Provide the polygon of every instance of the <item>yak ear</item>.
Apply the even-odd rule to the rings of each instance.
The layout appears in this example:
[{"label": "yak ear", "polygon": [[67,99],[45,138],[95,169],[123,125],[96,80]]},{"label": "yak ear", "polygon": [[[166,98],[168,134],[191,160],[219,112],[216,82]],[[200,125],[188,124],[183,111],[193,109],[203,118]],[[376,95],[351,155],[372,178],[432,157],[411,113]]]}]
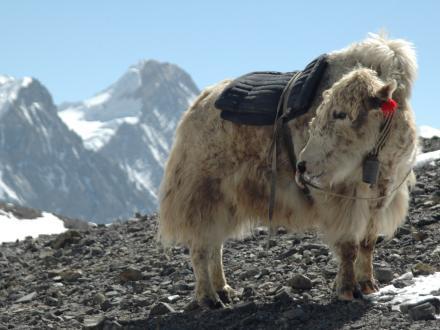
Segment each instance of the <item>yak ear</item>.
[{"label": "yak ear", "polygon": [[393,94],[397,87],[397,83],[396,80],[393,79],[382,87],[375,93],[377,98],[378,98],[385,101],[391,98],[392,98],[392,94]]}]

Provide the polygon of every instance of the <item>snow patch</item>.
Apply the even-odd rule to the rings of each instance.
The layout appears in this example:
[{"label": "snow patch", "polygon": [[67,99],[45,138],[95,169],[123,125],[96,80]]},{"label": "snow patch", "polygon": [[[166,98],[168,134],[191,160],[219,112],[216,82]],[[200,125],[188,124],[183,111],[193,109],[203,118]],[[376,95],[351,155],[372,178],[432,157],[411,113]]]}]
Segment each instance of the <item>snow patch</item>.
[{"label": "snow patch", "polygon": [[155,160],[156,160],[163,168],[170,148],[168,144],[160,134],[159,134],[153,129],[147,125],[143,124],[142,123],[141,127],[145,133],[144,140],[147,144]]},{"label": "snow patch", "polygon": [[127,116],[129,117],[125,117],[120,119],[121,121],[131,125],[134,125],[138,123],[139,121],[139,117],[133,116]]},{"label": "snow patch", "polygon": [[415,167],[417,168],[422,166],[428,163],[430,163],[436,160],[440,159],[440,150],[436,150],[438,151],[435,151],[424,153],[418,155],[417,154]]},{"label": "snow patch", "polygon": [[423,125],[419,127],[419,135],[420,137],[429,139],[435,137],[440,137],[440,130],[426,125]]},{"label": "snow patch", "polygon": [[16,100],[18,92],[20,85],[13,77],[7,76],[0,76],[0,119],[8,110],[10,105]]},{"label": "snow patch", "polygon": [[21,81],[21,85],[22,87],[26,87],[30,85],[32,83],[33,79],[30,77],[24,77]]},{"label": "snow patch", "polygon": [[0,85],[5,84],[9,82],[14,80],[14,78],[10,76],[6,75],[0,75]]},{"label": "snow patch", "polygon": [[184,91],[188,96],[187,97],[188,106],[191,105],[197,96],[197,95],[192,92],[186,85],[181,82],[179,82],[179,85]]},{"label": "snow patch", "polygon": [[102,104],[108,100],[111,96],[112,95],[108,92],[103,92],[85,101],[84,102],[85,106],[90,107],[98,106]]},{"label": "snow patch", "polygon": [[126,166],[125,164],[124,169],[128,176],[130,180],[131,181],[137,185],[137,188],[143,188],[147,190],[156,201],[158,197],[156,190],[153,184],[150,179],[150,177],[151,173],[144,171],[138,170],[127,165]]},{"label": "snow patch", "polygon": [[166,127],[168,125],[168,121],[166,117],[162,114],[159,112],[157,108],[154,108],[153,111],[153,113],[159,122],[160,126],[162,127]]},{"label": "snow patch", "polygon": [[50,213],[43,212],[41,217],[34,219],[16,219],[13,214],[0,210],[0,226],[2,230],[0,232],[0,242],[12,242],[17,240],[21,240],[28,236],[36,237],[41,234],[58,234],[67,230],[64,226],[64,222],[57,217]]},{"label": "snow patch", "polygon": [[131,66],[127,72],[113,85],[109,88],[115,93],[115,97],[121,97],[131,95],[142,85],[142,81],[139,68],[135,66]]},{"label": "snow patch", "polygon": [[21,79],[17,79],[13,77],[5,75],[0,75],[0,118],[8,111],[9,107],[17,98],[18,93],[21,88],[25,88],[31,84],[34,78],[29,77],[25,77]]},{"label": "snow patch", "polygon": [[381,302],[381,300],[387,304],[390,304],[394,310],[398,310],[401,304],[411,304],[425,299],[434,297],[432,292],[440,290],[440,272],[425,276],[419,276],[414,278],[411,272],[399,276],[399,279],[413,280],[414,284],[401,288],[397,288],[392,285],[385,286],[375,293],[367,296],[374,301]]},{"label": "snow patch", "polygon": [[85,120],[83,112],[76,109],[69,109],[59,112],[59,116],[67,126],[81,137],[84,143],[84,145],[87,149],[97,151],[105,145],[115,133],[118,127],[123,123],[136,124],[139,120],[137,116],[129,116],[116,119],[105,122],[96,120]]},{"label": "snow patch", "polygon": [[17,195],[3,180],[3,174],[1,170],[0,172],[0,198],[4,200],[8,200],[13,199],[13,200],[20,201],[20,200]]},{"label": "snow patch", "polygon": [[98,121],[88,121],[83,119],[84,114],[82,112],[75,110],[66,110],[59,113],[59,115],[66,125],[83,139],[85,147],[92,150],[97,150],[103,146],[111,137],[114,133],[114,130],[105,126],[105,123]]}]

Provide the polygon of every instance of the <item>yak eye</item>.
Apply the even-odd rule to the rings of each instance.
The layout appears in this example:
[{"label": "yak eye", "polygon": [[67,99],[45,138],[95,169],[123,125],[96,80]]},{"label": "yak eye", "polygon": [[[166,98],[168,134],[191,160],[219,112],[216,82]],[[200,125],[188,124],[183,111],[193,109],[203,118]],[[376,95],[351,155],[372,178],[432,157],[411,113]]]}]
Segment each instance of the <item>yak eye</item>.
[{"label": "yak eye", "polygon": [[333,118],[336,119],[345,119],[347,117],[347,113],[343,112],[333,112]]}]

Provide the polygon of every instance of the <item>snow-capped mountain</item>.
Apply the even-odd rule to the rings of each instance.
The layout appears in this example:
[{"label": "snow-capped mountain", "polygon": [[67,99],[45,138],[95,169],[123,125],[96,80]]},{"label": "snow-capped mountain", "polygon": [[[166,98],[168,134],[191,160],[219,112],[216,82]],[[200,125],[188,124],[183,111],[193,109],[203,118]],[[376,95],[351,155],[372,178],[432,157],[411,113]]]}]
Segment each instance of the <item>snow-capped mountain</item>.
[{"label": "snow-capped mountain", "polygon": [[47,89],[37,80],[33,78],[14,79],[8,76],[0,76],[0,200],[17,202],[24,205],[73,217],[77,217],[99,222],[108,222],[120,217],[131,215],[134,210],[154,210],[154,204],[146,198],[143,192],[132,186],[125,172],[98,153],[86,149],[80,137],[69,129],[59,117],[51,96]]},{"label": "snow-capped mountain", "polygon": [[83,138],[85,147],[103,156],[119,166],[128,176],[133,184],[139,189],[145,192],[145,196],[155,204],[157,200],[157,191],[162,177],[164,164],[169,152],[177,123],[182,113],[199,92],[191,77],[176,65],[149,60],[140,62],[132,67],[116,82],[90,99],[78,103],[62,104],[59,113],[65,124]]}]

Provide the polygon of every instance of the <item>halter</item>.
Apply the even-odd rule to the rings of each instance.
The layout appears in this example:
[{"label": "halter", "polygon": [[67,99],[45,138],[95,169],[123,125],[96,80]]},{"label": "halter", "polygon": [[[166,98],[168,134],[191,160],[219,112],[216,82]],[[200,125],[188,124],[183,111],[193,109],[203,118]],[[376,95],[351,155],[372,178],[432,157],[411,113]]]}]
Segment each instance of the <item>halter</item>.
[{"label": "halter", "polygon": [[[377,182],[379,171],[379,166],[378,155],[385,143],[391,131],[391,124],[396,110],[398,106],[396,101],[391,98],[381,103],[381,109],[385,117],[385,121],[381,127],[379,137],[372,151],[367,156],[363,164],[363,182],[373,185]],[[412,169],[410,169],[399,184],[383,196],[373,197],[352,196],[336,193],[330,190],[327,190],[320,187],[307,180],[302,176],[300,177],[301,183],[323,193],[336,197],[352,200],[371,200],[369,201],[380,200],[386,198],[399,189],[411,173]]]}]

